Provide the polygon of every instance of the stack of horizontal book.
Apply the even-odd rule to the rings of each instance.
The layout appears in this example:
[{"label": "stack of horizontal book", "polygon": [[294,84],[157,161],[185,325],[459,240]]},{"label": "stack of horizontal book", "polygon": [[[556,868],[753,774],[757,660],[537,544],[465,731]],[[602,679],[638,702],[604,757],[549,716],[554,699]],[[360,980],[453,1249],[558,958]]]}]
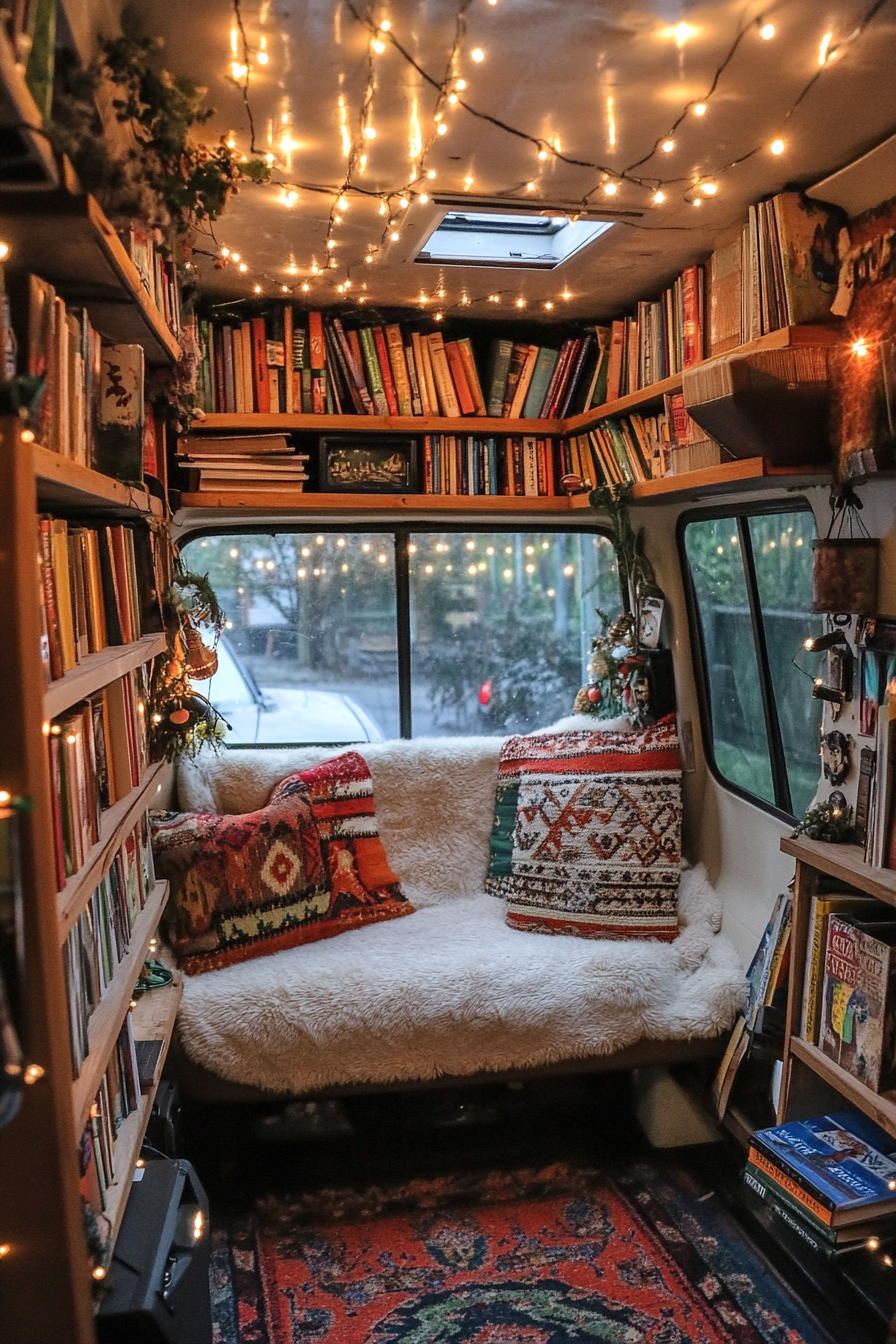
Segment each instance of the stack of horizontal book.
[{"label": "stack of horizontal book", "polygon": [[232,491],[288,489],[301,492],[308,478],[305,466],[309,455],[296,452],[282,433],[256,436],[196,437],[181,441],[178,463],[187,470],[188,491],[214,493]]},{"label": "stack of horizontal book", "polygon": [[873,1249],[896,1233],[896,1140],[861,1113],[847,1111],[787,1123],[753,1133],[744,1175],[745,1184],[800,1241],[827,1256],[866,1244]]}]

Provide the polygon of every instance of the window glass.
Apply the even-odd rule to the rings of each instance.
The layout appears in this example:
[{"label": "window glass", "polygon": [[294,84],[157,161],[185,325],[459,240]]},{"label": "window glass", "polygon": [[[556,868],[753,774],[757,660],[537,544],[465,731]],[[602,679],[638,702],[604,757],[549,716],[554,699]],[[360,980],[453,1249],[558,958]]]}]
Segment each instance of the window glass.
[{"label": "window glass", "polygon": [[802,816],[817,791],[819,778],[819,744],[823,703],[812,697],[810,683],[794,664],[794,658],[806,638],[821,634],[821,618],[810,613],[812,586],[812,542],[815,536],[814,516],[806,510],[787,513],[758,515],[749,518],[753,557],[771,675],[794,815]]},{"label": "window glass", "polygon": [[686,526],[685,545],[702,632],[714,760],[722,777],[771,804],[776,802],[762,700],[759,665],[754,640],[745,575],[736,518],[699,520]]},{"label": "window glass", "polygon": [[[820,633],[820,618],[811,614],[811,560],[815,526],[811,511],[795,510],[690,521],[685,530],[685,548],[702,635],[713,754],[720,775],[743,790],[794,815],[802,815],[818,788],[818,747],[822,705],[811,696],[811,685],[794,662],[806,637]],[[761,626],[759,641],[751,617],[750,593],[751,571],[756,582],[752,596]],[[763,705],[763,683],[774,711],[768,724]]]},{"label": "window glass", "polygon": [[571,712],[575,695],[584,680],[591,639],[599,625],[595,607],[615,618],[621,605],[613,546],[601,533],[485,531],[399,533],[408,568],[408,601],[398,601],[395,533],[297,532],[238,534],[193,539],[182,547],[185,567],[209,576],[229,621],[219,646],[219,669],[212,681],[197,684],[231,725],[224,738],[229,745],[379,740],[400,737],[398,631],[406,631],[410,648],[409,687],[412,735],[504,734],[546,726]]},{"label": "window glass", "polygon": [[585,659],[598,624],[595,607],[615,617],[620,607],[619,584],[613,547],[604,535],[549,532],[461,533],[416,532],[410,537],[410,610],[413,735],[508,734],[546,726],[571,712],[575,695],[585,679]]},{"label": "window glass", "polygon": [[394,540],[390,534],[296,533],[237,535],[198,539],[185,544],[182,557],[187,568],[208,575],[230,622],[219,647],[219,672],[200,687],[231,725],[225,739],[229,744],[374,741],[399,736]]}]

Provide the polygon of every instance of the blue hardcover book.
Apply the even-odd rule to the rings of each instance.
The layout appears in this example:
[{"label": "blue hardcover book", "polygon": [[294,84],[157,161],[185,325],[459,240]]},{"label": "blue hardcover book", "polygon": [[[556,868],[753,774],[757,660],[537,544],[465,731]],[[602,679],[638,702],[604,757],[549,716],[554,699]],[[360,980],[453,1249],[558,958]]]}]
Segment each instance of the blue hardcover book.
[{"label": "blue hardcover book", "polygon": [[559,355],[559,350],[544,347],[540,349],[522,410],[522,418],[527,419],[540,418],[547,391],[550,384]]},{"label": "blue hardcover book", "polygon": [[492,342],[489,363],[489,372],[486,380],[489,389],[487,407],[489,417],[500,418],[503,413],[503,402],[513,345],[512,341],[499,339]]},{"label": "blue hardcover book", "polygon": [[751,1142],[772,1163],[818,1197],[832,1212],[831,1226],[867,1214],[872,1207],[876,1214],[896,1210],[896,1140],[861,1113],[848,1111],[791,1122],[756,1132]]}]

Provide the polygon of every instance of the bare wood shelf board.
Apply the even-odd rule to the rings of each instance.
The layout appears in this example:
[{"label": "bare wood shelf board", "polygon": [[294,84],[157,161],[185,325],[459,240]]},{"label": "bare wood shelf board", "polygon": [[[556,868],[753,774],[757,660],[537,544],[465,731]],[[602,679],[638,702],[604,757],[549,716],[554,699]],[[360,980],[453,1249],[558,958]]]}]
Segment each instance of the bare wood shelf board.
[{"label": "bare wood shelf board", "polygon": [[80,663],[61,678],[49,684],[43,698],[43,713],[46,720],[52,719],[79,701],[164,652],[167,646],[167,636],[163,633],[146,635],[130,644],[112,646],[84,658]]}]

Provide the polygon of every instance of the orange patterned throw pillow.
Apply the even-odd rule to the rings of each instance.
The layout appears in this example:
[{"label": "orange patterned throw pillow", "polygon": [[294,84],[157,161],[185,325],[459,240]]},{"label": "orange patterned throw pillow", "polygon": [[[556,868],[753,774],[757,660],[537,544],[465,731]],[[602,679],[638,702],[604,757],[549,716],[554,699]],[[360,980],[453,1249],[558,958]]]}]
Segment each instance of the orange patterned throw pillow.
[{"label": "orange patterned throw pillow", "polygon": [[281,781],[271,793],[269,806],[295,795],[306,793],[319,828],[324,861],[332,888],[334,912],[354,913],[358,924],[410,914],[414,908],[403,895],[397,877],[391,869],[377,827],[372,782],[367,764],[357,752],[346,752],[315,767],[297,772]]},{"label": "orange patterned throw pillow", "polygon": [[198,813],[157,813],[151,818],[157,873],[171,882],[173,913],[168,937],[183,970],[194,975],[336,935],[346,930],[413,912],[389,867],[377,832],[369,773],[363,760],[352,752],[353,762],[341,757],[300,775],[316,776],[312,790],[298,774],[280,782],[267,806],[251,814],[222,816]]}]

